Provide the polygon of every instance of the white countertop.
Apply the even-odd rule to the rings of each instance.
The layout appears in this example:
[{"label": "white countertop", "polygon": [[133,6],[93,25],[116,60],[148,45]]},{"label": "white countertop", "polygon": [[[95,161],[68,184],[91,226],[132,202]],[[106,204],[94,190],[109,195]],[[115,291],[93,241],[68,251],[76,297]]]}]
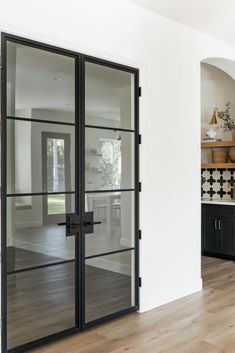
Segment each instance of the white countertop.
[{"label": "white countertop", "polygon": [[213,199],[212,200],[206,199],[202,199],[201,202],[203,204],[210,204],[214,205],[212,204],[224,205],[228,205],[235,206],[235,200],[229,200]]}]

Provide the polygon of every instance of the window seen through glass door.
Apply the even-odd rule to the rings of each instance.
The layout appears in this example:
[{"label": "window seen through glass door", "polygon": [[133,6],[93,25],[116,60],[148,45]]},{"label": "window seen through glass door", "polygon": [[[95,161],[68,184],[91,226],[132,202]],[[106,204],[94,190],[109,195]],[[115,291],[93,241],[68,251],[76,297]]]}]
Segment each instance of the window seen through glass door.
[{"label": "window seen through glass door", "polygon": [[[47,138],[47,188],[48,192],[57,192],[61,190],[65,190],[65,166],[64,139],[59,138]],[[61,214],[65,212],[65,195],[61,194],[57,195],[48,195],[47,201],[48,205],[48,215],[55,214]]]}]

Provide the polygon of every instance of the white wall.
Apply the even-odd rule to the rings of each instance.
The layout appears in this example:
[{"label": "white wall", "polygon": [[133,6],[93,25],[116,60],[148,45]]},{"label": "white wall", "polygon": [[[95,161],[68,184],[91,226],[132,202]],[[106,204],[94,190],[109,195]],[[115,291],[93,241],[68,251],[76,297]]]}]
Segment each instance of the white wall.
[{"label": "white wall", "polygon": [[140,224],[143,234],[140,246],[140,270],[143,284],[140,295],[141,311],[147,310],[201,289],[200,252],[200,61],[207,57],[216,57],[220,56],[235,60],[235,49],[192,30],[134,5],[125,0],[75,1],[70,0],[57,2],[43,0],[37,3],[29,0],[15,1],[9,0],[1,4],[0,26],[2,30],[93,55],[140,68],[140,78],[143,91],[140,108],[140,130],[143,136],[140,159],[140,175],[143,189],[140,199]]}]

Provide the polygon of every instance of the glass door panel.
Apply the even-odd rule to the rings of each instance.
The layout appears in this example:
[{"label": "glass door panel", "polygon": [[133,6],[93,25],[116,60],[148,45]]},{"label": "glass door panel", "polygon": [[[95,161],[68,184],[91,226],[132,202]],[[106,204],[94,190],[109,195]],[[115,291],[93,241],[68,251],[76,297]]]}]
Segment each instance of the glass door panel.
[{"label": "glass door panel", "polygon": [[86,285],[85,289],[86,295],[86,307],[85,311],[86,323],[106,316],[129,308],[135,305],[135,276],[134,255],[134,251],[126,251],[104,256],[88,259],[87,258],[85,267]]},{"label": "glass door panel", "polygon": [[[3,65],[2,95],[3,105],[3,152],[2,165],[3,169],[2,230],[2,252],[4,299],[2,303],[3,328],[2,343],[4,351],[14,352],[33,348],[36,344],[47,341],[88,326],[95,320],[105,319],[138,309],[138,245],[138,188],[137,147],[138,132],[136,87],[138,83],[137,70],[93,59],[82,55],[4,34],[2,43]],[[85,112],[78,106],[85,103]]]},{"label": "glass door panel", "polygon": [[135,289],[135,260],[136,254],[135,249],[136,225],[135,190],[135,130],[134,117],[135,113],[134,106],[134,74],[103,65],[86,62],[85,67],[85,80],[86,84],[85,99],[85,116],[86,120],[85,139],[85,210],[93,213],[95,224],[91,233],[85,235],[85,319],[86,323],[132,308],[136,304]]},{"label": "glass door panel", "polygon": [[74,58],[56,53],[24,45],[18,43],[8,42],[7,47],[7,115],[13,117],[20,117],[30,119],[46,120],[58,122],[75,123],[75,117],[74,113],[75,109],[75,71]]},{"label": "glass door panel", "polygon": [[86,128],[86,134],[85,138],[86,144],[85,155],[86,159],[85,172],[85,187],[86,191],[97,190],[128,189],[134,188],[134,134],[131,132],[117,131],[109,130],[104,128],[102,129]]},{"label": "glass door panel", "polygon": [[85,116],[85,121],[86,125],[101,126],[112,127],[133,130],[135,129],[134,116],[135,118],[135,110],[134,106],[135,94],[134,74],[129,72],[110,67],[89,62],[85,62],[85,103],[86,107]]},{"label": "glass door panel", "polygon": [[76,243],[75,233],[68,237],[66,225],[67,215],[77,213],[75,186],[75,112],[74,108],[75,96],[75,58],[62,55],[20,44],[7,42],[7,77],[6,88],[7,102],[6,106],[7,136],[7,202],[7,230],[6,238],[7,276],[6,280],[7,290],[7,349],[12,349],[17,347],[59,332],[75,328],[76,305],[75,295],[76,291],[75,284]]},{"label": "glass door panel", "polygon": [[[7,201],[8,216],[7,249],[7,272],[10,273],[17,271],[29,269],[33,267],[55,264],[68,260],[75,260],[75,241],[74,236],[66,237],[66,231],[65,226],[59,226],[56,224],[52,224],[48,225],[44,223],[42,218],[44,201],[45,196],[25,196],[9,197]],[[66,209],[66,213],[74,213],[74,194],[72,197],[71,207]],[[62,219],[63,223],[66,221],[65,212]]]},{"label": "glass door panel", "polygon": [[7,310],[8,320],[8,329],[7,344],[9,349],[28,343],[47,336],[53,334],[69,329],[75,325],[75,285],[74,281],[75,275],[75,262],[40,268],[31,271],[17,272],[8,276],[7,288],[8,302]]},{"label": "glass door panel", "polygon": [[86,196],[87,210],[93,212],[95,222],[99,222],[101,224],[94,225],[93,233],[85,235],[85,256],[92,256],[114,251],[121,250],[134,247],[135,245],[134,211],[134,192],[110,192],[108,193],[87,193]]},{"label": "glass door panel", "polygon": [[7,149],[8,171],[7,190],[8,194],[17,194],[51,192],[75,192],[75,176],[74,163],[75,145],[74,126],[46,124],[37,122],[8,119],[7,124]]}]

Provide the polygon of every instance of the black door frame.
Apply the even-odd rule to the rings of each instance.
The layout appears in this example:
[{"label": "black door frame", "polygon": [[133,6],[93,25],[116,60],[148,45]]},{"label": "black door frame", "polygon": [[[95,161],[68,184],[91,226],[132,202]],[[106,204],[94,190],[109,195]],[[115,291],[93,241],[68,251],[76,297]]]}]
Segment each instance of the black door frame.
[{"label": "black door frame", "polygon": [[[139,136],[139,70],[135,68],[97,58],[47,44],[1,32],[1,54],[2,58],[1,81],[1,121],[2,125],[1,136],[1,149],[2,153],[1,164],[1,255],[1,304],[2,326],[2,353],[11,352],[22,352],[71,334],[121,316],[139,309],[139,287],[140,283],[139,278],[139,194],[140,190],[139,175],[139,145],[140,141]],[[12,42],[28,46],[71,57],[75,59],[75,165],[75,212],[79,215],[80,221],[84,220],[85,212],[85,132],[85,67],[85,63],[89,62],[127,72],[134,74],[135,98],[134,104],[135,114],[135,126],[134,130],[130,130],[115,128],[110,128],[111,130],[120,131],[129,131],[134,133],[135,139],[135,184],[133,189],[122,189],[114,191],[133,191],[135,196],[135,247],[133,248],[135,252],[135,304],[129,308],[87,323],[85,323],[85,232],[83,225],[79,230],[79,237],[77,232],[75,238],[75,325],[73,328],[44,337],[35,341],[27,343],[19,347],[7,350],[7,290],[6,225],[7,216],[6,207],[7,196],[14,196],[14,194],[7,194],[7,173],[6,168],[7,164],[6,155],[7,150],[6,123],[11,117],[7,117],[6,102],[7,94],[6,90],[7,46],[7,42]],[[29,120],[39,122],[43,122],[43,120],[33,119]],[[56,121],[45,121],[48,123],[56,124]],[[13,119],[28,120],[23,118],[15,118]],[[74,124],[69,123],[65,124],[74,126]],[[38,193],[44,195],[48,193]]]}]

